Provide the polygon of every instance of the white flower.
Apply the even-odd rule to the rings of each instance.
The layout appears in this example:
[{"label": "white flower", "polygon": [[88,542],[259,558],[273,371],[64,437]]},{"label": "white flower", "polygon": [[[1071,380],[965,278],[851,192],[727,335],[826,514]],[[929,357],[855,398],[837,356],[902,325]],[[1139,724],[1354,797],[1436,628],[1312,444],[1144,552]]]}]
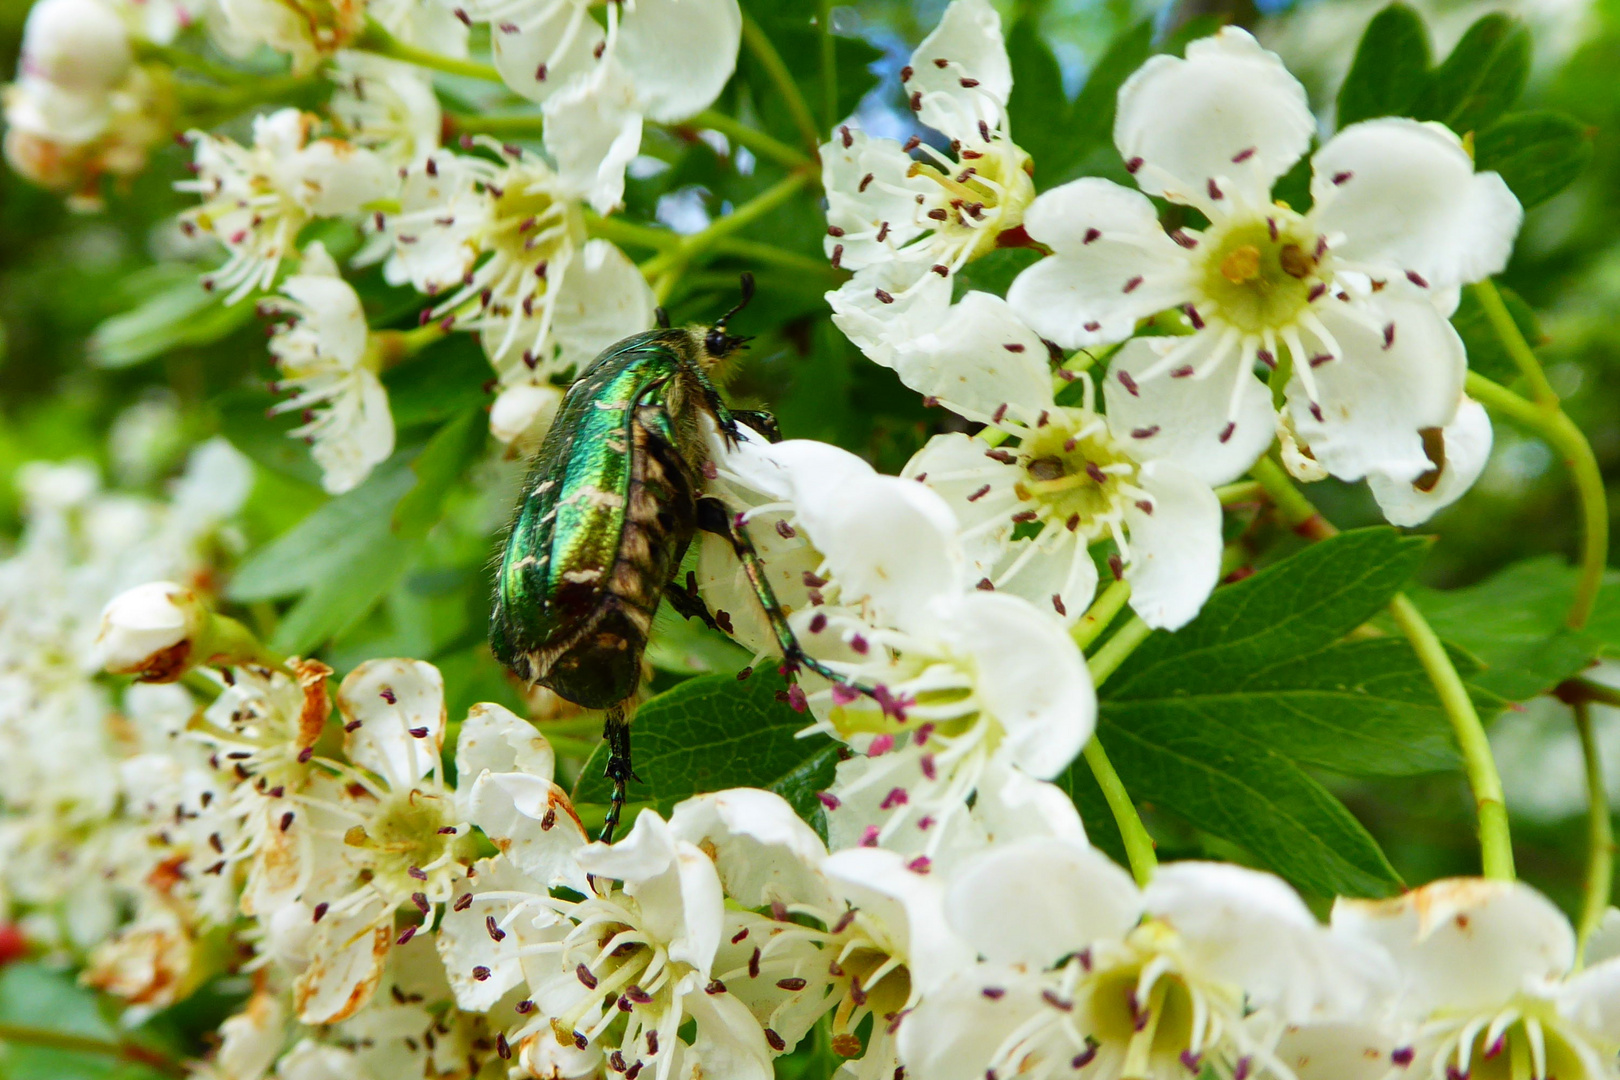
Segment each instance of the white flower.
[{"label": "white flower", "polygon": [[[1132,605],[1150,626],[1175,629],[1193,617],[1218,581],[1222,544],[1220,504],[1209,485],[1232,479],[1251,463],[1243,458],[1150,453],[1146,449],[1158,431],[1135,425],[1129,409],[1097,413],[1089,374],[1080,374],[1082,397],[1076,405],[1057,405],[1046,346],[998,297],[974,291],[943,311],[948,295],[929,290],[911,309],[932,325],[891,343],[876,357],[913,389],[987,429],[979,435],[937,435],[907,465],[902,474],[939,491],[960,522],[964,546],[982,583],[1013,592],[1072,621],[1082,616],[1098,584],[1090,544],[1113,541],[1112,567],[1132,586]],[[1246,404],[1256,430],[1269,434],[1270,404],[1257,384],[1258,395]],[[1017,437],[1017,444],[991,444],[986,437]]]},{"label": "white flower", "polygon": [[254,145],[245,148],[224,137],[193,131],[196,179],[176,184],[177,189],[199,193],[205,202],[181,215],[182,228],[211,235],[225,246],[230,257],[220,269],[203,278],[205,287],[226,289],[228,303],[273,284],[282,260],[296,254],[296,237],[313,218],[351,214],[392,192],[397,181],[383,158],[340,139],[309,139],[312,118],[290,108],[254,118]]},{"label": "white flower", "polygon": [[[1006,105],[1013,82],[997,13],[986,0],[952,0],[934,31],[919,45],[901,74],[910,105],[921,121],[950,139],[950,156],[914,138],[905,145],[843,126],[821,150],[829,216],[825,249],[834,266],[857,271],[855,278],[827,297],[838,314],[863,306],[894,305],[931,273],[947,277],[971,259],[994,248],[1001,234],[1018,227],[1034,193],[1031,157],[1011,141],[1006,129]],[[913,160],[910,152],[920,149],[924,157]]]},{"label": "white flower", "polygon": [[[662,124],[684,119],[711,105],[734,71],[743,23],[737,0],[637,0],[599,5],[588,0],[475,0],[458,9],[472,19],[491,23],[494,63],[513,92],[543,105],[545,116],[544,142],[566,179],[579,184],[597,211],[606,213],[622,199],[624,168],[639,149],[644,116]],[[591,7],[605,8],[605,29],[591,17]]]},{"label": "white flower", "polygon": [[337,86],[330,103],[331,118],[352,144],[374,151],[394,166],[419,166],[439,145],[443,113],[429,77],[417,67],[369,54],[344,51],[335,60],[330,74]]},{"label": "white flower", "polygon": [[1403,980],[1395,1008],[1413,1042],[1395,1051],[1395,1063],[1415,1076],[1513,1075],[1540,1080],[1594,1080],[1618,1076],[1614,1059],[1620,1048],[1620,960],[1608,958],[1576,974],[1574,934],[1566,918],[1550,901],[1523,883],[1461,878],[1437,881],[1387,901],[1338,900],[1333,913],[1333,926],[1355,940],[1380,946],[1392,956]]},{"label": "white flower", "polygon": [[47,81],[63,91],[85,94],[105,94],[124,79],[133,59],[129,35],[117,11],[101,0],[41,0],[28,11],[17,68],[22,75]]},{"label": "white flower", "polygon": [[910,1073],[938,1080],[994,1076],[1126,1078],[1176,1080],[1212,1067],[1218,1076],[1292,1075],[1273,1052],[1284,1026],[1358,1016],[1387,976],[1376,951],[1357,950],[1318,924],[1291,888],[1270,875],[1221,863],[1179,863],[1162,866],[1145,891],[1093,848],[1053,839],[1029,839],[990,850],[958,872],[947,894],[947,919],[984,960],[931,993],[900,1025],[900,1054]]},{"label": "white flower", "polygon": [[264,45],[290,55],[294,74],[308,74],[323,59],[352,42],[364,26],[366,6],[361,0],[218,0],[228,31],[241,41]]},{"label": "white flower", "polygon": [[[893,1026],[929,987],[972,959],[970,951],[945,925],[942,886],[937,876],[907,867],[905,857],[890,850],[856,848],[829,855],[818,837],[778,795],[752,789],[735,789],[693,798],[677,806],[669,822],[672,833],[710,852],[728,896],[744,909],[771,908],[770,917],[733,911],[714,969],[720,987],[743,1002],[766,1029],[766,1039],[778,1053],[791,1048],[823,1017],[830,1018],[833,1051],[844,1058],[861,1058],[845,1067],[858,1077],[889,1078],[896,1071]],[[870,1015],[873,1024],[865,1044],[857,1032]]]},{"label": "white flower", "polygon": [[[534,1015],[502,1037],[526,1064],[545,1066],[537,1075],[567,1077],[593,1075],[604,1065],[613,1072],[689,1080],[706,1075],[751,1080],[769,1080],[772,1074],[767,1036],[742,1003],[714,982],[713,969],[726,918],[721,885],[712,859],[695,845],[678,837],[658,814],[646,809],[620,844],[581,847],[571,859],[550,861],[554,878],[567,877],[579,901],[549,895],[546,877],[520,871],[510,852],[479,864],[465,894],[453,904],[440,935],[440,949],[462,1008],[486,1009],[522,982],[530,994],[518,1011]],[[696,1025],[691,1043],[679,1037],[688,1021]]]},{"label": "white flower", "polygon": [[[551,781],[552,754],[544,739],[529,725],[498,705],[476,705],[460,729],[456,762],[462,790],[452,789],[444,780],[439,751],[446,727],[441,676],[432,666],[418,661],[373,660],[356,667],[339,688],[338,704],[344,718],[346,764],[316,759],[343,779],[342,794],[287,794],[298,815],[285,821],[280,833],[305,837],[297,857],[305,867],[297,897],[317,926],[304,951],[308,959],[295,984],[296,1009],[304,1023],[332,1023],[353,1015],[375,991],[391,946],[407,944],[419,929],[430,925],[438,905],[449,907],[476,856],[470,827],[477,824],[497,847],[522,865],[544,865],[559,839],[548,835],[557,817],[552,807],[568,802]],[[413,909],[423,917],[395,934],[395,912]]]},{"label": "white flower", "polygon": [[137,674],[152,681],[173,681],[192,663],[192,639],[202,634],[208,621],[208,611],[192,591],[172,582],[154,582],[119,593],[104,609],[97,641],[103,667],[114,674]]},{"label": "white flower", "polygon": [[[1026,214],[1026,228],[1055,253],[1020,274],[1007,299],[1036,332],[1068,348],[1123,341],[1147,315],[1180,307],[1194,332],[1183,339],[1132,339],[1116,355],[1107,389],[1108,410],[1127,410],[1133,426],[1159,431],[1144,447],[1190,456],[1260,453],[1271,436],[1249,415],[1262,390],[1254,365],[1288,368],[1287,403],[1294,430],[1323,468],[1346,481],[1378,474],[1393,484],[1412,482],[1438,465],[1425,448],[1457,417],[1467,362],[1461,341],[1446,319],[1461,286],[1502,269],[1523,213],[1498,174],[1476,172],[1462,141],[1442,126],[1389,117],[1343,129],[1313,156],[1312,209],[1302,214],[1271,199],[1270,187],[1306,151],[1315,127],[1302,88],[1276,58],[1240,29],[1230,28],[1189,46],[1186,60],[1163,55],[1150,60],[1121,88],[1114,140],[1145,195],[1090,177],[1045,192]],[[1147,194],[1195,208],[1211,221],[1207,229],[1163,231]]]},{"label": "white flower", "polygon": [[[876,475],[862,460],[827,445],[795,441],[768,445],[749,440],[736,450],[718,454],[719,480],[740,501],[755,505],[739,519],[767,545],[774,587],[802,647],[866,694],[838,685],[807,696],[824,730],[868,755],[859,777],[841,776],[836,798],[870,794],[886,821],[872,825],[874,841],[886,845],[922,832],[923,859],[935,857],[960,825],[987,771],[1005,765],[1042,781],[1061,774],[1089,738],[1095,718],[1095,696],[1081,655],[1058,619],[1016,596],[969,587],[951,513],[940,496],[916,482]],[[738,572],[712,560],[703,568],[709,600],[746,612],[755,607]],[[797,553],[781,558],[783,546],[797,547]]]},{"label": "white flower", "polygon": [[306,248],[300,273],[286,279],[281,286],[286,298],[262,301],[261,310],[285,319],[273,328],[270,349],[281,375],[276,388],[290,390],[294,396],[274,408],[273,412],[302,411],[306,421],[287,434],[312,442],[312,456],[323,470],[323,485],[330,494],[341,494],[359,485],[394,449],[395,432],[386,394],[376,371],[382,356],[371,344],[361,301],[318,241]]}]

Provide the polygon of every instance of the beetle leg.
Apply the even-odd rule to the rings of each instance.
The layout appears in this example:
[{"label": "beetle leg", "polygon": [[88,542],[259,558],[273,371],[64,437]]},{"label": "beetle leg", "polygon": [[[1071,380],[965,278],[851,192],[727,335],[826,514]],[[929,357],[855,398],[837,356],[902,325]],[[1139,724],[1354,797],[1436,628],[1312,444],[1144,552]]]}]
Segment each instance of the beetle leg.
[{"label": "beetle leg", "polygon": [[783,655],[785,672],[789,675],[798,668],[809,670],[833,682],[870,697],[874,695],[873,689],[855,683],[806,653],[800,644],[771,588],[764,564],[741,521],[741,515],[735,514],[720,499],[705,497],[697,501],[697,524],[700,529],[722,536],[729,540],[749,579],[752,589],[766,616],[769,625]]},{"label": "beetle leg", "polygon": [[673,580],[666,588],[665,597],[676,612],[687,619],[696,619],[712,630],[723,631],[723,629],[700,596],[695,573],[688,570],[684,584],[678,584]]},{"label": "beetle leg", "polygon": [[734,420],[743,424],[763,436],[771,443],[781,442],[782,437],[780,428],[775,418],[770,412],[762,410],[739,410],[733,409],[730,414]]},{"label": "beetle leg", "polygon": [[608,759],[604,775],[613,782],[613,790],[609,808],[599,839],[602,843],[611,844],[626,800],[627,783],[633,779],[639,781],[632,768],[630,732],[631,709],[628,701],[608,706],[605,715],[603,736],[608,746]]}]

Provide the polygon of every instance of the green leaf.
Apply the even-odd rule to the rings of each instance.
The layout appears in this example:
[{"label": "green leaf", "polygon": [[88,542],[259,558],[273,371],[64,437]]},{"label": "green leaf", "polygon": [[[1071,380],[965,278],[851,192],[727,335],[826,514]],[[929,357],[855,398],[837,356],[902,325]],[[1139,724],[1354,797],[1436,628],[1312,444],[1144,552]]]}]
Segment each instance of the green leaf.
[{"label": "green leaf", "polygon": [[1565,624],[1578,571],[1559,557],[1547,556],[1522,561],[1473,586],[1450,590],[1415,589],[1410,593],[1440,638],[1465,648],[1484,668],[1466,677],[1469,683],[1508,701],[1524,701],[1550,689],[1620,642],[1620,601],[1610,584],[1601,592],[1593,620],[1583,632],[1571,631]]},{"label": "green leaf", "polygon": [[250,320],[256,307],[250,298],[227,306],[217,294],[203,289],[195,268],[185,264],[159,264],[145,270],[133,288],[146,295],[131,309],[105,320],[92,333],[87,346],[91,361],[99,367],[118,368],[140,363],[184,346],[204,345],[220,340]]},{"label": "green leaf", "polygon": [[[1447,768],[1455,761],[1445,720],[1409,647],[1399,639],[1345,642],[1340,639],[1378,613],[1404,584],[1426,552],[1428,541],[1382,527],[1348,532],[1313,546],[1236,585],[1217,590],[1195,620],[1174,634],[1155,632],[1103,689],[1098,733],[1132,797],[1163,806],[1217,837],[1244,847],[1263,863],[1314,894],[1383,895],[1400,883],[1374,840],[1331,794],[1302,770],[1306,764],[1351,773],[1395,775]],[[1074,765],[1064,786],[1079,796],[1085,789],[1084,762]]]},{"label": "green leaf", "polygon": [[995,249],[967,263],[957,275],[954,284],[955,298],[959,300],[967,291],[977,290],[1003,296],[1020,272],[1041,259],[1041,252],[1029,247]]},{"label": "green leaf", "polygon": [[413,474],[400,463],[386,463],[359,487],[326,503],[287,532],[253,554],[236,572],[225,594],[231,599],[243,602],[288,597],[312,588],[359,559],[389,533],[389,520],[393,507],[414,483]]},{"label": "green leaf", "polygon": [[1483,16],[1471,26],[1444,62],[1430,75],[1427,85],[1414,103],[1411,115],[1418,119],[1439,121],[1459,134],[1482,129],[1506,111],[1519,96],[1528,75],[1531,58],[1531,35],[1519,20],[1501,13]]},{"label": "green leaf", "polygon": [[[1469,368],[1497,381],[1510,381],[1518,375],[1518,367],[1506,350],[1477,298],[1471,290],[1464,289],[1451,321],[1466,347]],[[1517,293],[1505,285],[1497,286],[1508,310],[1527,342],[1535,346],[1545,341],[1545,335],[1533,310]]]},{"label": "green leaf", "polygon": [[1363,34],[1350,70],[1339,92],[1337,107],[1337,125],[1341,129],[1353,123],[1376,117],[1406,115],[1427,81],[1430,61],[1428,33],[1421,15],[1403,3],[1394,3],[1380,11],[1369,23]]},{"label": "green leaf", "polygon": [[[740,683],[733,674],[693,678],[639,706],[631,728],[634,768],[643,783],[631,786],[631,799],[655,801],[665,813],[676,803],[697,794],[741,786],[761,787],[781,794],[806,821],[816,825],[822,816],[817,794],[832,784],[839,747],[825,736],[795,737],[810,721],[776,698],[787,687],[784,679],[772,672],[760,671]],[[583,768],[575,793],[576,802],[605,803],[612,788],[602,776],[606,750],[600,746]]]},{"label": "green leaf", "polygon": [[1572,117],[1552,111],[1527,111],[1507,115],[1476,134],[1474,146],[1477,170],[1497,170],[1526,209],[1552,197],[1576,179],[1593,157],[1593,144],[1590,130]]},{"label": "green leaf", "polygon": [[1175,634],[1157,632],[1141,646],[1108,684],[1105,696],[1111,700],[1155,698],[1176,692],[1187,692],[1229,678],[1233,672],[1250,672],[1312,652],[1331,644],[1378,613],[1413,573],[1429,545],[1427,538],[1403,536],[1391,528],[1379,527],[1351,531],[1310,547],[1255,576],[1216,592],[1196,619]]},{"label": "green leaf", "polygon": [[347,550],[348,557],[324,576],[287,611],[271,636],[269,645],[288,654],[307,654],[324,642],[340,636],[361,621],[403,577],[410,567],[418,546],[385,531],[364,545],[352,545]]},{"label": "green leaf", "polygon": [[[1116,37],[1091,71],[1069,111],[1070,136],[1074,143],[1073,160],[1078,160],[1090,149],[1111,143],[1119,89],[1127,78],[1152,54],[1153,18],[1143,20]],[[1044,163],[1037,159],[1036,185],[1045,188],[1071,178],[1065,175],[1043,176]]]},{"label": "green leaf", "polygon": [[1019,145],[1028,152],[1042,169],[1036,183],[1063,175],[1082,149],[1074,138],[1068,120],[1069,103],[1063,86],[1061,69],[1052,51],[1040,35],[1034,18],[1020,18],[1013,25],[1005,40],[1013,78],[1013,89],[1007,106],[1010,125]]},{"label": "green leaf", "polygon": [[237,449],[265,469],[315,487],[321,485],[322,471],[311,455],[309,446],[300,439],[290,437],[288,433],[301,422],[295,412],[271,416],[267,411],[281,400],[265,390],[239,389],[220,396],[214,403],[219,415],[221,431]]},{"label": "green leaf", "polygon": [[[119,1032],[101,1016],[94,993],[76,984],[71,972],[36,963],[19,962],[7,965],[0,973],[0,1022],[38,1028],[109,1042],[119,1041]],[[154,1070],[110,1054],[91,1053],[33,1046],[15,1042],[0,1045],[0,1075],[7,1080],[141,1080],[160,1076]]]},{"label": "green leaf", "polygon": [[475,336],[458,334],[425,350],[415,358],[384,373],[381,380],[389,393],[389,405],[396,427],[402,430],[416,426],[442,423],[472,407],[487,404],[489,399],[485,386],[493,374]]},{"label": "green leaf", "polygon": [[392,514],[392,527],[401,538],[411,539],[425,535],[443,516],[445,498],[454,484],[474,463],[482,458],[487,441],[488,420],[483,408],[474,408],[439,429],[410,466],[417,482],[399,501]]},{"label": "green leaf", "polygon": [[749,662],[749,653],[723,634],[709,629],[700,622],[682,617],[667,604],[662,604],[656,613],[646,652],[647,661],[656,669],[682,675],[700,675],[741,670]]},{"label": "green leaf", "polygon": [[1271,868],[1307,892],[1319,895],[1384,896],[1398,889],[1401,881],[1371,836],[1332,795],[1278,750],[1227,727],[1199,728],[1170,713],[1132,714],[1127,723],[1116,723],[1106,710],[1096,732],[1134,799],[1164,806],[1210,833],[1246,848]]}]

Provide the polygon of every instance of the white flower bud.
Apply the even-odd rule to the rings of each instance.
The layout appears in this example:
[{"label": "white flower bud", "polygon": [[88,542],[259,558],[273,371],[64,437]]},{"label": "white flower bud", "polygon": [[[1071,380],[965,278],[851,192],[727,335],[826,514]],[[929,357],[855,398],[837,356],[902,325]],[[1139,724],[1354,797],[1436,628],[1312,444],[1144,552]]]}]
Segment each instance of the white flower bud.
[{"label": "white flower bud", "polygon": [[144,681],[165,682],[176,680],[191,663],[197,637],[206,629],[210,613],[191,590],[171,582],[153,582],[125,591],[109,602],[103,612],[97,644],[102,665],[111,673],[139,675]]},{"label": "white flower bud", "polygon": [[123,80],[133,59],[127,32],[118,14],[101,0],[42,0],[31,9],[25,24],[20,65],[23,74],[46,80],[63,89],[81,92],[105,92]]},{"label": "white flower bud", "polygon": [[519,1052],[519,1061],[528,1076],[541,1080],[575,1080],[596,1075],[602,1064],[602,1053],[595,1043],[591,1043],[583,1050],[559,1042],[549,1026],[522,1041]]},{"label": "white flower bud", "polygon": [[490,408],[490,433],[501,442],[512,447],[515,453],[525,453],[537,448],[550,426],[562,399],[562,391],[554,386],[523,383],[504,389]]}]

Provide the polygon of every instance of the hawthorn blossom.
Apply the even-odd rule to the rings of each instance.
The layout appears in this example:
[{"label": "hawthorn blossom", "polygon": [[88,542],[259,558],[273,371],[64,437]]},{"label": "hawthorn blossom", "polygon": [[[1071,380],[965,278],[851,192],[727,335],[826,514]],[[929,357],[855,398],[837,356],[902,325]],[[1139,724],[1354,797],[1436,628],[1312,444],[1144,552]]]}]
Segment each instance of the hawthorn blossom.
[{"label": "hawthorn blossom", "polygon": [[[769,1038],[744,1005],[714,978],[726,917],[722,888],[714,863],[703,850],[681,837],[653,810],[645,810],[627,837],[613,846],[584,844],[575,828],[562,829],[541,876],[523,870],[510,852],[480,863],[446,917],[439,944],[461,1007],[486,1011],[520,985],[527,993],[517,1008],[521,1020],[500,1041],[534,1076],[589,1077],[606,1070],[627,1075],[692,1080],[705,1075],[751,1080],[771,1078]],[[548,873],[552,882],[567,881],[578,900],[547,893]],[[554,821],[573,814],[564,797]],[[680,1036],[688,1022],[695,1030],[690,1043]]]},{"label": "hawthorn blossom", "polygon": [[651,293],[629,260],[607,241],[586,241],[580,192],[535,155],[485,139],[473,145],[496,152],[499,162],[476,154],[435,153],[405,176],[399,214],[375,216],[391,246],[384,270],[390,283],[407,283],[438,300],[423,318],[478,331],[504,385],[546,384],[593,356],[604,344],[646,327],[651,318]]},{"label": "hawthorn blossom", "polygon": [[194,179],[177,183],[176,189],[200,194],[204,202],[181,215],[182,229],[211,235],[226,247],[229,257],[223,266],[203,278],[204,287],[226,289],[226,303],[233,303],[257,289],[270,288],[284,260],[297,254],[296,239],[301,229],[313,219],[357,213],[369,203],[392,194],[396,181],[385,160],[373,153],[336,138],[310,139],[313,117],[289,108],[254,118],[254,145],[246,148],[224,137],[197,131],[188,134],[195,148]]},{"label": "hawthorn blossom", "polygon": [[322,467],[324,489],[335,495],[354,489],[394,450],[395,432],[386,392],[378,376],[384,355],[369,333],[358,295],[343,278],[322,244],[316,241],[305,250],[299,273],[286,279],[280,288],[286,299],[267,299],[260,304],[261,310],[282,320],[273,326],[270,347],[281,376],[275,387],[293,392],[291,398],[274,407],[273,412],[300,411],[305,421],[287,434],[310,441],[314,460]]},{"label": "hawthorn blossom", "polygon": [[1145,890],[1095,849],[1068,840],[1035,838],[998,846],[958,870],[947,893],[946,918],[982,958],[930,994],[899,1026],[900,1057],[911,1074],[938,1080],[980,1080],[986,1076],[1127,1078],[1175,1080],[1211,1067],[1218,1076],[1293,1075],[1275,1053],[1284,1026],[1359,1017],[1389,977],[1378,950],[1357,949],[1319,924],[1292,889],[1271,875],[1227,864],[1186,862],[1161,866]]},{"label": "hawthorn blossom", "polygon": [[[1026,229],[1055,253],[1022,272],[1007,298],[1032,329],[1068,349],[1125,341],[1144,317],[1179,308],[1193,332],[1188,337],[1131,339],[1113,358],[1107,408],[1129,410],[1133,425],[1159,432],[1145,447],[1167,444],[1179,452],[1224,454],[1264,389],[1254,375],[1256,363],[1283,376],[1291,428],[1321,468],[1344,480],[1381,476],[1377,493],[1447,467],[1446,435],[1461,407],[1467,355],[1447,319],[1461,286],[1503,269],[1522,215],[1518,202],[1495,172],[1476,172],[1463,142],[1441,125],[1398,118],[1374,119],[1345,128],[1312,155],[1311,209],[1303,213],[1271,199],[1271,187],[1308,148],[1315,126],[1303,89],[1277,58],[1231,26],[1188,47],[1186,58],[1154,56],[1120,90],[1114,139],[1141,193],[1093,177],[1044,192],[1026,214]],[[1211,222],[1206,229],[1162,229],[1149,194],[1195,209]],[[1410,518],[1422,500],[1407,497],[1398,513]],[[1463,456],[1472,460],[1479,440],[1469,434]]]},{"label": "hawthorn blossom", "polygon": [[[821,729],[866,755],[841,765],[833,801],[870,797],[882,822],[870,824],[872,843],[920,843],[922,858],[936,858],[966,827],[982,785],[1005,767],[1039,781],[1060,775],[1090,737],[1095,718],[1095,694],[1079,652],[1057,617],[1014,595],[972,587],[951,511],[939,495],[912,481],[877,475],[859,458],[826,445],[795,440],[770,445],[747,439],[735,450],[719,454],[718,488],[748,507],[737,519],[764,550],[774,587],[802,648],[844,681],[806,696]],[[735,562],[711,556],[703,568],[705,597],[734,611],[756,609]]]},{"label": "hawthorn blossom", "polygon": [[336,85],[330,104],[332,120],[353,145],[371,150],[393,166],[418,166],[439,146],[443,112],[428,76],[415,66],[364,53],[343,51],[335,60],[330,73]]},{"label": "hawthorn blossom", "polygon": [[1031,157],[1010,139],[1006,109],[1013,81],[998,14],[986,0],[952,0],[934,31],[921,42],[901,72],[903,88],[918,120],[949,139],[949,154],[915,137],[903,145],[893,139],[872,137],[845,124],[821,150],[829,216],[824,248],[833,265],[855,271],[855,278],[827,296],[838,318],[860,312],[880,321],[891,317],[887,309],[933,275],[948,277],[974,258],[995,248],[1003,234],[1018,228],[1034,195]]},{"label": "hawthorn blossom", "polygon": [[1395,1051],[1394,1063],[1415,1076],[1447,1077],[1476,1075],[1593,1080],[1618,1076],[1615,1063],[1620,1047],[1620,959],[1609,957],[1577,973],[1575,935],[1566,917],[1546,898],[1524,883],[1468,878],[1442,879],[1387,901],[1337,900],[1332,925],[1352,940],[1387,950],[1402,977],[1394,1006],[1409,1041]]},{"label": "hawthorn blossom", "polygon": [[[743,20],[737,0],[635,0],[629,3],[594,3],[589,0],[470,0],[455,10],[465,19],[490,22],[493,62],[512,91],[543,106],[545,146],[565,180],[581,188],[596,211],[606,213],[622,200],[625,167],[639,150],[644,119],[667,124],[693,116],[714,102],[735,69]],[[599,6],[605,14],[605,28],[592,19],[590,8]]]}]

